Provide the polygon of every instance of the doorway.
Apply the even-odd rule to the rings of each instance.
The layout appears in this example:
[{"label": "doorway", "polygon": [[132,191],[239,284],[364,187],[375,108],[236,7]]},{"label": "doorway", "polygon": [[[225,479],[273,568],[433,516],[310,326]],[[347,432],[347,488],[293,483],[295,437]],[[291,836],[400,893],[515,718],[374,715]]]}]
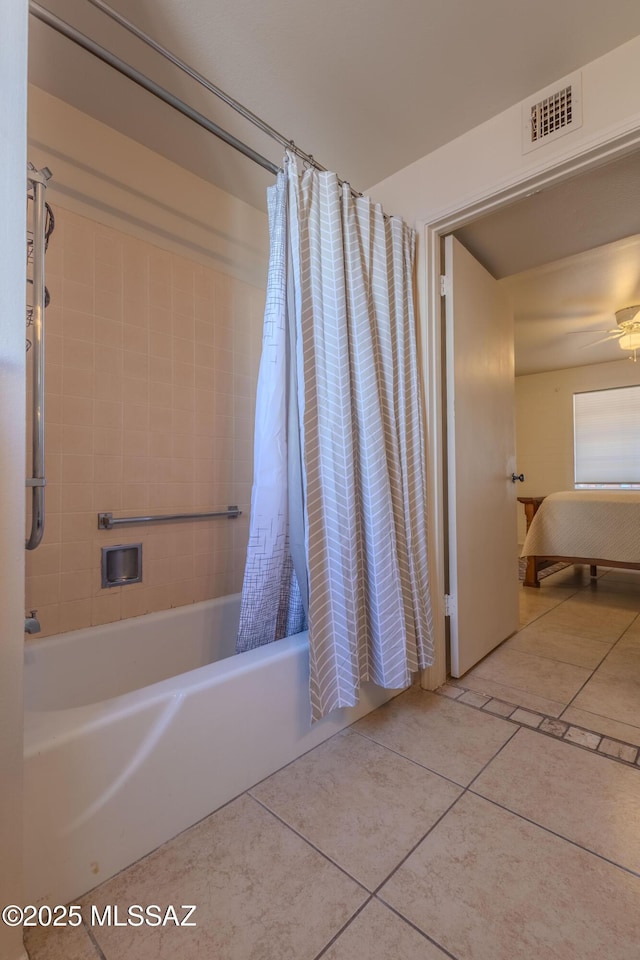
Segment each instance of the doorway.
[{"label": "doorway", "polygon": [[[424,322],[422,330],[427,381],[426,388],[428,413],[432,431],[429,437],[429,457],[434,470],[429,506],[431,523],[432,557],[432,578],[434,585],[434,599],[436,658],[433,666],[422,675],[422,686],[433,690],[447,678],[447,658],[445,591],[444,586],[447,579],[444,559],[447,554],[447,523],[445,485],[447,452],[443,428],[443,395],[447,377],[442,365],[443,335],[440,315],[441,311],[439,278],[443,272],[440,250],[441,238],[452,233],[464,236],[466,231],[476,228],[496,214],[517,220],[518,203],[535,194],[550,197],[555,190],[572,190],[584,174],[584,183],[611,162],[629,163],[636,171],[638,161],[637,144],[620,141],[616,147],[593,152],[589,157],[576,158],[571,169],[558,167],[519,183],[507,192],[497,192],[482,201],[482,210],[478,210],[478,204],[469,204],[441,219],[424,225],[426,272],[423,302]],[[565,246],[564,250],[571,254],[576,251]],[[606,242],[615,238],[605,235]],[[594,241],[584,235],[583,240]],[[623,231],[632,231],[625,225]]]}]

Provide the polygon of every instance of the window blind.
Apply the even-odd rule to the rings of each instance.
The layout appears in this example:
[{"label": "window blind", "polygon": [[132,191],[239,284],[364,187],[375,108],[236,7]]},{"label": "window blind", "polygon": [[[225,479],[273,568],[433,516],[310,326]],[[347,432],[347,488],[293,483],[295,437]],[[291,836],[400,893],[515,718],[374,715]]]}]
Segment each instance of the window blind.
[{"label": "window blind", "polygon": [[626,387],[574,394],[574,459],[576,484],[596,484],[617,485],[640,484],[640,386]]}]

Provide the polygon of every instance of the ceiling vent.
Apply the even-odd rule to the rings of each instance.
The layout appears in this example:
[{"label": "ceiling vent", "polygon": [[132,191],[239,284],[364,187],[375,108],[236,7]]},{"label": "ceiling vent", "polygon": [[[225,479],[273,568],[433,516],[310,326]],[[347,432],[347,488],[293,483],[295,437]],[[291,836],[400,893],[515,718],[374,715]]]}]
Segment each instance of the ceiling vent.
[{"label": "ceiling vent", "polygon": [[523,103],[523,154],[542,146],[582,126],[582,103],[581,74],[578,72],[546,89]]}]

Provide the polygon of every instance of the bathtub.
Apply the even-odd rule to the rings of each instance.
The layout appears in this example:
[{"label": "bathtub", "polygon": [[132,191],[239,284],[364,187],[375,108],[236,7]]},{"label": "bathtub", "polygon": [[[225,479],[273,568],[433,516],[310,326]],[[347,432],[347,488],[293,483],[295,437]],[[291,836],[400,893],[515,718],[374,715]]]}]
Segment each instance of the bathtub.
[{"label": "bathtub", "polygon": [[239,596],[208,601],[102,626],[25,642],[25,903],[67,903],[110,877],[261,780],[398,693],[364,684],[358,707],[338,710],[311,727],[308,693],[308,636],[302,633],[236,656],[234,651],[239,612]]}]

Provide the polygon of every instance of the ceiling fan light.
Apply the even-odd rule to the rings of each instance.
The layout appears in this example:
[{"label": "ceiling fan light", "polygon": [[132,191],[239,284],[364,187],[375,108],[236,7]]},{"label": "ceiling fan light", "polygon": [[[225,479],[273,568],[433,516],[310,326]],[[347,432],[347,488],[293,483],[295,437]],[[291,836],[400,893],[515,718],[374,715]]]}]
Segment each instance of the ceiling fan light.
[{"label": "ceiling fan light", "polygon": [[640,331],[625,333],[618,341],[619,345],[622,350],[640,350]]},{"label": "ceiling fan light", "polygon": [[618,326],[624,326],[636,322],[636,323],[640,321],[640,305],[636,304],[616,311],[615,315]]}]

